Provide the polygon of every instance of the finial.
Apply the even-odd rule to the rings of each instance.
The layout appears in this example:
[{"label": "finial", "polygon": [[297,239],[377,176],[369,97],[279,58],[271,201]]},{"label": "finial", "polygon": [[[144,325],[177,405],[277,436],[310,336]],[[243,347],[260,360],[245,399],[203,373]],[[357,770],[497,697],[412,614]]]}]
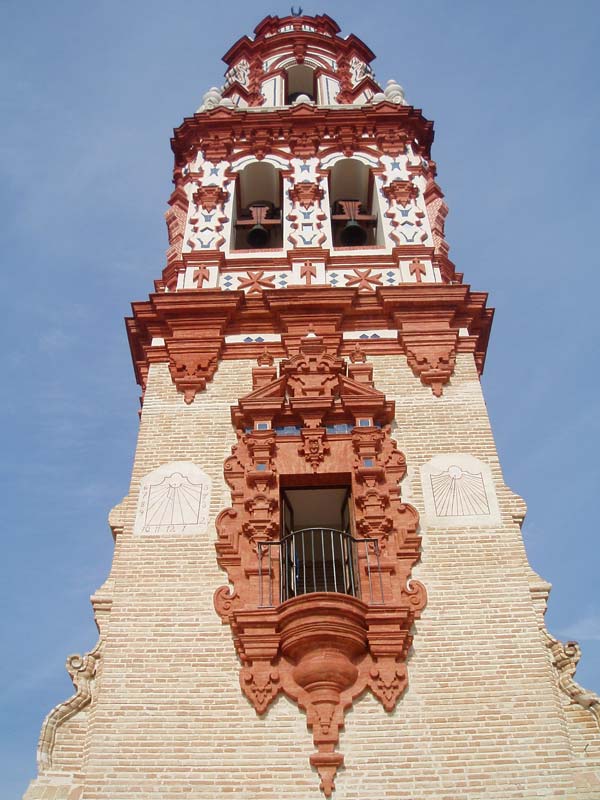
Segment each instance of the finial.
[{"label": "finial", "polygon": [[299,6],[297,11],[295,11],[293,5],[291,8],[291,15],[295,17],[299,17],[303,15],[303,11],[302,7]]}]

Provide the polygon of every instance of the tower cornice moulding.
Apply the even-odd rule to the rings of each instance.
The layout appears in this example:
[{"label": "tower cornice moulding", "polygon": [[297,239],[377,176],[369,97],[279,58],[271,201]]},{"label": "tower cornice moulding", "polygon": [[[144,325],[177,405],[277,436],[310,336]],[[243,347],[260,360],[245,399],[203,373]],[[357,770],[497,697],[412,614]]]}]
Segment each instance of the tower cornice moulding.
[{"label": "tower cornice moulding", "polygon": [[[271,151],[287,147],[296,139],[302,140],[303,133],[317,138],[320,145],[336,145],[336,137],[347,135],[355,151],[368,146],[378,148],[381,152],[396,155],[403,151],[406,142],[411,141],[423,157],[429,158],[433,135],[433,124],[423,116],[421,110],[384,101],[375,105],[323,107],[303,104],[291,107],[280,107],[260,110],[236,109],[220,106],[187,118],[174,132],[171,144],[178,166],[184,166],[199,150],[203,150],[207,159],[216,162],[227,159],[234,146],[250,148],[250,134],[257,130],[272,137]],[[322,157],[328,153],[324,149]]]},{"label": "tower cornice moulding", "polygon": [[[168,361],[173,381],[188,403],[192,402],[196,393],[204,390],[216,371],[221,358],[240,357],[241,347],[225,348],[225,335],[258,332],[281,335],[281,344],[267,346],[276,356],[296,354],[301,340],[311,328],[339,353],[343,345],[343,333],[366,328],[397,330],[398,336],[395,346],[388,338],[366,342],[369,354],[404,353],[415,375],[439,397],[453,372],[456,352],[472,352],[480,373],[483,369],[493,311],[485,307],[487,296],[483,293],[472,293],[466,284],[413,284],[396,287],[379,287],[373,294],[362,294],[357,289],[311,286],[262,291],[256,295],[247,295],[243,292],[205,289],[153,294],[147,302],[132,304],[133,316],[126,321],[138,383],[144,388],[150,363]],[[256,357],[266,345],[261,342],[249,342],[243,348],[247,356]],[[470,335],[459,338],[460,329],[467,329]]]}]

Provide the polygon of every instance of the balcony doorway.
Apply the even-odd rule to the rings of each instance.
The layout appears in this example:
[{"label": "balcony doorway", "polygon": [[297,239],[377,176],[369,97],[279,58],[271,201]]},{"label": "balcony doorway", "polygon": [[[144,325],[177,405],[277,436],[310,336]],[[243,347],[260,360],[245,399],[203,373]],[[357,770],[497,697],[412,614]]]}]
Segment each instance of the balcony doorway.
[{"label": "balcony doorway", "polygon": [[357,596],[358,592],[355,548],[351,530],[350,503],[350,489],[346,487],[327,487],[323,488],[295,488],[282,490],[282,522],[280,556],[281,560],[281,597],[285,599],[314,592],[335,592]]}]

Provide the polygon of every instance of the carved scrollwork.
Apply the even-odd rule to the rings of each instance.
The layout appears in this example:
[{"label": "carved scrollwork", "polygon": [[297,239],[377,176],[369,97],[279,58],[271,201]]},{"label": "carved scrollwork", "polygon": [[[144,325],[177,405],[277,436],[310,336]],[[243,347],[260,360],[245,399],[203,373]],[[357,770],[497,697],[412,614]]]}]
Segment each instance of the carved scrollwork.
[{"label": "carved scrollwork", "polygon": [[593,716],[600,729],[600,696],[583,688],[575,681],[574,677],[581,654],[581,650],[577,642],[571,641],[564,643],[552,636],[544,627],[542,631],[551,654],[553,665],[558,674],[558,682],[561,689],[570,701],[589,711]]},{"label": "carved scrollwork", "polygon": [[215,609],[223,621],[229,623],[237,606],[239,605],[239,598],[235,591],[232,591],[230,587],[226,585],[218,588],[215,592],[213,597],[213,601]]},{"label": "carved scrollwork", "polygon": [[427,599],[427,592],[425,586],[417,580],[412,579],[407,582],[406,587],[402,590],[403,597],[405,597],[410,605],[416,610],[422,610],[425,606]]},{"label": "carved scrollwork", "polygon": [[[313,333],[301,340],[297,354],[281,363],[278,376],[270,365],[259,368],[270,371],[254,379],[254,389],[231,410],[239,440],[225,464],[226,479],[232,491],[232,507],[218,515],[218,563],[226,570],[234,592],[223,586],[215,595],[215,610],[232,628],[234,643],[242,664],[239,685],[258,713],[263,715],[280,691],[304,709],[316,750],[309,761],[319,771],[323,793],[330,797],[343,757],[336,749],[346,709],[368,687],[386,710],[393,710],[408,682],[406,660],[412,639],[411,626],[426,602],[425,588],[417,581],[410,582],[410,571],[419,558],[418,513],[401,501],[398,482],[406,472],[406,462],[390,435],[394,408],[372,385],[372,368],[361,360],[349,366],[335,354],[328,352],[323,339]],[[279,529],[279,475],[292,472],[295,485],[314,485],[314,474],[350,474],[356,537],[368,537],[357,557],[357,579],[362,599],[350,593],[323,591],[279,597],[281,560],[271,552]],[[351,436],[329,436],[327,425],[343,418],[346,431],[352,418]],[[276,426],[286,427],[291,419],[302,438],[300,445],[294,436],[276,437]]]},{"label": "carved scrollwork", "polygon": [[68,700],[58,705],[49,712],[43,723],[39,741],[37,757],[40,772],[52,767],[54,748],[57,730],[69,719],[82,710],[92,701],[97,665],[101,655],[102,640],[100,639],[94,649],[82,656],[78,654],[68,656],[66,664],[66,668],[72,681],[76,691]]}]

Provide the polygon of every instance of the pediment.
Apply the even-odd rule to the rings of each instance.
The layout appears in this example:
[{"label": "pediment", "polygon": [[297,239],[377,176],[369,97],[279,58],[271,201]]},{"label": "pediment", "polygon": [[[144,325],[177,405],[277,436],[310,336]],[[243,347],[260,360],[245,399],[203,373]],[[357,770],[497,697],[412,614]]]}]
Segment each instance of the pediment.
[{"label": "pediment", "polygon": [[270,401],[284,398],[287,384],[287,376],[283,376],[249,393],[239,400],[240,407],[251,403],[253,404],[258,401]]},{"label": "pediment", "polygon": [[354,380],[345,376],[339,376],[340,392],[340,397],[342,400],[352,398],[370,399],[379,403],[383,406],[386,400],[384,394],[380,391],[372,387]]}]

